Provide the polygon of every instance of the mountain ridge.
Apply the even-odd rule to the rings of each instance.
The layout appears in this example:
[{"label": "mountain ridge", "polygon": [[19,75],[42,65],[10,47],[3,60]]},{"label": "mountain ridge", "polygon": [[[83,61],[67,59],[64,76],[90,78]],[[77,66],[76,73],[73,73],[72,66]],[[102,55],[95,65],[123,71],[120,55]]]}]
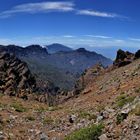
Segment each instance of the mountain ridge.
[{"label": "mountain ridge", "polygon": [[81,48],[74,50],[63,52],[65,51],[60,51],[56,53],[50,54],[48,53],[47,49],[39,45],[31,45],[24,48],[23,48],[19,46],[11,45],[7,45],[9,46],[1,46],[0,49],[1,49],[9,53],[13,53],[19,58],[27,63],[31,71],[36,75],[45,81],[49,81],[62,88],[70,89],[75,86],[74,85],[76,80],[84,70],[91,66],[95,65],[97,63],[101,62],[105,66],[112,64],[111,60],[101,55],[94,52],[91,52]]}]

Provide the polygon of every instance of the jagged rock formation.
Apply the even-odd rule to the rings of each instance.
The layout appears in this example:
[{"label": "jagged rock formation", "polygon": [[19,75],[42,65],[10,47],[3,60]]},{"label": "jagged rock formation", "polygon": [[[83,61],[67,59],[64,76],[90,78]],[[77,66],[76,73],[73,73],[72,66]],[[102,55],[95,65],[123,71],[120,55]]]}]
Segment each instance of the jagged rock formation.
[{"label": "jagged rock formation", "polygon": [[134,59],[134,54],[130,52],[126,51],[126,52],[120,49],[121,50],[118,50],[116,58],[113,64],[114,66],[119,67],[124,66],[131,63]]},{"label": "jagged rock formation", "polygon": [[26,90],[26,93],[29,93],[29,91],[35,90],[36,82],[34,78],[30,72],[30,70],[28,68],[26,63],[20,60],[13,55],[11,55],[8,53],[2,51],[1,53],[0,51],[0,92],[6,94],[6,95],[15,96],[22,96],[21,93],[22,92]]}]

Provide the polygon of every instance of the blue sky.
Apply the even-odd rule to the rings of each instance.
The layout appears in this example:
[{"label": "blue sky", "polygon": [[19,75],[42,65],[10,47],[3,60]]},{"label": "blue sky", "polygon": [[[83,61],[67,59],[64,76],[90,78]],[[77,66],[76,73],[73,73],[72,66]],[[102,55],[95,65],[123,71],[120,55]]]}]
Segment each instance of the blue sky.
[{"label": "blue sky", "polygon": [[61,43],[69,46],[75,48],[81,47],[85,47],[91,50],[94,50],[107,56],[111,58],[115,56],[115,51],[120,48],[127,50],[135,51],[140,48],[140,15],[139,17],[140,9],[140,0],[49,0],[51,1],[45,0],[0,0],[0,44],[14,44],[21,45],[25,46],[31,44],[39,44],[44,45],[54,43]]}]

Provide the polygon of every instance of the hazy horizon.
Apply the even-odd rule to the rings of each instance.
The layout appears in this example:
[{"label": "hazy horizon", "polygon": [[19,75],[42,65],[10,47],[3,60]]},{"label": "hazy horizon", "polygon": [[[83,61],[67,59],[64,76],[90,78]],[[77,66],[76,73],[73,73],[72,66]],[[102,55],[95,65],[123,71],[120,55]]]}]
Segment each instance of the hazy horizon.
[{"label": "hazy horizon", "polygon": [[[129,48],[129,50],[128,50],[126,46],[126,48],[124,47],[119,47],[115,46],[111,48],[94,47],[94,48],[86,46],[82,46],[82,45],[80,46],[78,45],[74,47],[63,44],[60,45],[63,45],[74,50],[78,49],[79,48],[84,48],[89,51],[93,51],[104,56],[113,60],[116,58],[117,51],[120,49],[124,50],[125,51],[130,51],[130,52],[134,53],[139,50],[137,49],[139,48]],[[16,45],[22,47],[26,47],[32,45],[41,45],[39,46],[43,47],[54,44],[61,44],[59,43],[55,43],[57,42],[50,44],[43,44],[45,45],[37,44],[28,44],[24,46],[16,44],[5,44],[7,45]],[[0,45],[4,45],[4,44],[0,44]]]}]

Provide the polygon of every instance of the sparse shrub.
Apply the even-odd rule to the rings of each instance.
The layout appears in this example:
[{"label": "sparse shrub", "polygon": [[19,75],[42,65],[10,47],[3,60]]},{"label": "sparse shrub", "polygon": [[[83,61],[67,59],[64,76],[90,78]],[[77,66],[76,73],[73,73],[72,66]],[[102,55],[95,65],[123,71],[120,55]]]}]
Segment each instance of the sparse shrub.
[{"label": "sparse shrub", "polygon": [[89,120],[96,120],[97,116],[94,114],[84,111],[80,111],[79,116],[78,114],[79,118],[87,118]]},{"label": "sparse shrub", "polygon": [[90,113],[84,111],[80,111],[78,116],[81,118],[88,118],[86,117],[90,116]]},{"label": "sparse shrub", "polygon": [[55,111],[61,109],[62,109],[62,107],[56,106],[52,106],[47,109],[50,111]]},{"label": "sparse shrub", "polygon": [[43,124],[45,124],[49,125],[55,122],[54,121],[52,118],[48,117],[46,117],[45,119],[44,117]]},{"label": "sparse shrub", "polygon": [[102,112],[105,108],[105,106],[101,105],[97,106],[97,109],[95,109],[99,112]]},{"label": "sparse shrub", "polygon": [[140,103],[138,104],[137,104],[133,111],[132,111],[135,115],[140,116]]},{"label": "sparse shrub", "polygon": [[0,125],[0,131],[4,130],[3,129],[3,125],[1,123]]},{"label": "sparse shrub", "polygon": [[26,119],[30,121],[35,121],[35,118],[32,116],[27,116]]},{"label": "sparse shrub", "polygon": [[130,103],[134,100],[135,97],[131,96],[128,96],[124,94],[121,94],[121,95],[117,97],[116,102],[117,100],[117,106],[119,107],[123,107],[125,104]]},{"label": "sparse shrub", "polygon": [[44,107],[40,107],[35,110],[40,113],[44,112],[48,110],[49,109]]},{"label": "sparse shrub", "polygon": [[27,110],[27,108],[23,107],[23,105],[19,103],[16,102],[12,104],[11,107],[12,107],[16,110],[14,111],[21,112],[26,112]]},{"label": "sparse shrub", "polygon": [[104,128],[102,124],[98,124],[100,125],[93,125],[89,127],[83,128],[71,134],[64,139],[66,140],[98,140],[98,138],[101,134],[102,133],[102,129]]},{"label": "sparse shrub", "polygon": [[0,92],[0,97],[3,97],[5,95],[1,93]]},{"label": "sparse shrub", "polygon": [[2,108],[2,109],[6,107],[6,105],[1,103],[0,104],[0,108]]},{"label": "sparse shrub", "polygon": [[120,124],[124,119],[122,115],[120,114],[118,114],[116,118],[116,124]]},{"label": "sparse shrub", "polygon": [[96,122],[97,116],[95,114],[91,114],[88,118],[90,121],[93,120],[95,120]]},{"label": "sparse shrub", "polygon": [[139,88],[135,90],[136,93],[140,93],[140,88]]}]

